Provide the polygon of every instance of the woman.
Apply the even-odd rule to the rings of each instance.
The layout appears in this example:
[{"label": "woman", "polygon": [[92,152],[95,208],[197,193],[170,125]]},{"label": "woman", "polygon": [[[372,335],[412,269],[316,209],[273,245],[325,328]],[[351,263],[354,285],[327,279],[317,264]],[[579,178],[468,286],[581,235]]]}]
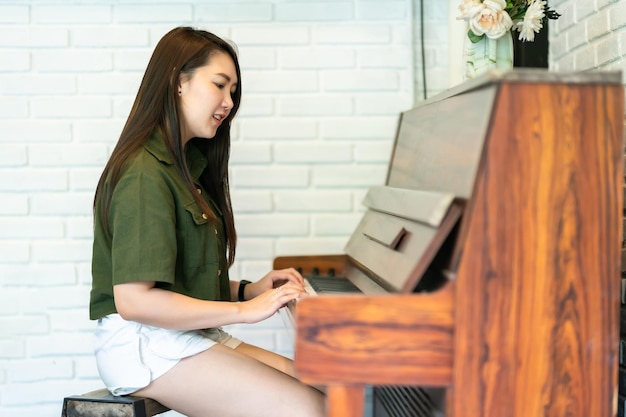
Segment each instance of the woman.
[{"label": "woman", "polygon": [[156,46],[127,121],[97,186],[94,202],[94,234],[90,317],[98,322],[96,334],[96,359],[103,381],[114,395],[134,394],[152,398],[189,417],[232,416],[323,416],[324,396],[317,390],[296,380],[293,363],[287,358],[237,340],[221,330],[221,326],[236,323],[255,323],[272,315],[284,304],[304,294],[302,276],[293,269],[272,271],[255,283],[230,281],[227,273],[235,258],[236,236],[229,192],[228,167],[231,122],[240,104],[241,92],[240,69],[235,51],[228,43],[209,32],[181,27],[168,32]]}]

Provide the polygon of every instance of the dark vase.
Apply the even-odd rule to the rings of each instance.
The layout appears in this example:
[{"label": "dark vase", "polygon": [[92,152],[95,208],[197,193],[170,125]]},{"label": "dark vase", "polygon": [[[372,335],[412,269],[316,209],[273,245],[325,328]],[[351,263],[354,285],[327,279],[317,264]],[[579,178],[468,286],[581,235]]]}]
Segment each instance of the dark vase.
[{"label": "dark vase", "polygon": [[548,68],[548,49],[549,45],[548,36],[548,23],[544,21],[544,25],[540,32],[535,34],[535,39],[531,42],[520,41],[518,37],[520,32],[513,32],[514,67],[525,67]]}]

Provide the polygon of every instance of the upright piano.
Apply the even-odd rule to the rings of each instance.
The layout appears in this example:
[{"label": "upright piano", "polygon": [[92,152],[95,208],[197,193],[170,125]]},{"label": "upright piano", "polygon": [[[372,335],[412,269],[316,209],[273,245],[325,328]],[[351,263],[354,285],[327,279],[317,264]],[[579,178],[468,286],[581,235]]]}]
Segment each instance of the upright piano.
[{"label": "upright piano", "polygon": [[274,268],[297,267],[310,278],[338,284],[348,282],[356,291],[320,291],[291,304],[287,312],[295,333],[295,364],[300,377],[306,383],[326,387],[329,417],[363,417],[365,387],[373,387],[373,414],[377,417],[433,416],[462,417],[605,417],[616,416],[622,226],[624,92],[620,72],[559,73],[529,69],[504,72],[491,72],[449,90],[401,114],[385,185],[370,188],[364,201],[365,213],[342,253],[316,256],[282,256],[274,259]]}]

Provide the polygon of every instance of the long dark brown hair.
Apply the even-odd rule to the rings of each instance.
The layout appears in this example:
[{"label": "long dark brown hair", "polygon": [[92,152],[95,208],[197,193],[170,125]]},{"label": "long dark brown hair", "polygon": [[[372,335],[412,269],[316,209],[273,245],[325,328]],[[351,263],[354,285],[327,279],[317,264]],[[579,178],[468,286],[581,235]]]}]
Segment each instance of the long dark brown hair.
[{"label": "long dark brown hair", "polygon": [[229,190],[228,165],[230,150],[230,124],[239,107],[241,99],[241,74],[236,52],[230,44],[212,33],[188,27],[178,27],[165,34],[157,45],[149,62],[128,118],[117,143],[104,169],[97,186],[94,201],[94,216],[97,208],[100,213],[105,230],[109,231],[109,210],[113,191],[121,176],[126,162],[143,147],[153,132],[157,131],[162,135],[179,171],[195,200],[212,221],[217,221],[216,217],[202,196],[197,193],[186,160],[181,137],[178,101],[178,87],[181,77],[191,77],[196,69],[207,64],[215,53],[227,53],[235,64],[238,86],[232,97],[233,107],[229,115],[218,128],[215,137],[209,141],[204,141],[208,165],[201,178],[201,182],[221,211],[224,219],[229,266],[235,261],[236,234]]}]

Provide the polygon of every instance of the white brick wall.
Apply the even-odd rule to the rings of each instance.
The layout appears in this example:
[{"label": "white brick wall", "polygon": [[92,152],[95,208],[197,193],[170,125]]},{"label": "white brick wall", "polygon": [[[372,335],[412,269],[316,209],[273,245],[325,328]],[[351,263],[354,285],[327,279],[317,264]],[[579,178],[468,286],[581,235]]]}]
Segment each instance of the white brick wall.
[{"label": "white brick wall", "polygon": [[550,30],[550,64],[552,69],[564,71],[582,71],[595,69],[626,72],[626,0],[552,0],[551,5],[562,14],[561,18],[551,23]]},{"label": "white brick wall", "polygon": [[[234,40],[240,49],[244,94],[241,111],[234,127],[231,170],[233,199],[240,238],[237,261],[231,272],[232,278],[256,278],[269,270],[273,258],[282,254],[339,253],[360,217],[360,202],[368,186],[383,182],[398,114],[422,99],[419,0],[254,0],[244,1],[212,0],[57,0],[0,0],[0,416],[27,417],[58,417],[63,396],[100,387],[91,349],[92,323],[86,318],[90,281],[91,201],[96,181],[124,122],[151,51],[162,35],[176,25],[190,25],[208,29]],[[624,0],[565,0],[551,2],[564,16],[552,26],[552,64],[556,69],[623,68],[626,49]],[[455,7],[443,1],[425,0],[424,19],[428,96],[449,87],[448,22]],[[259,326],[232,326],[232,332],[248,341],[290,355],[291,343],[277,315]]]},{"label": "white brick wall", "polygon": [[[234,279],[259,277],[269,269],[273,258],[281,254],[338,253],[361,216],[360,200],[368,186],[383,182],[398,113],[414,105],[414,6],[412,0],[283,1],[259,0],[245,2],[185,0],[100,0],[84,1],[4,0],[0,2],[0,416],[59,416],[63,396],[101,387],[92,355],[92,324],[86,316],[90,283],[91,205],[95,184],[125,120],[152,49],[163,34],[176,25],[190,25],[208,29],[237,42],[240,51],[244,92],[242,107],[234,128],[232,155],[232,189],[240,241],[237,261],[231,273]],[[232,332],[248,341],[290,355],[291,342],[278,315],[257,326],[232,326]],[[445,26],[447,6],[433,6],[428,7],[431,26],[438,19]],[[445,49],[445,40],[433,35],[428,45],[432,51]]]}]

